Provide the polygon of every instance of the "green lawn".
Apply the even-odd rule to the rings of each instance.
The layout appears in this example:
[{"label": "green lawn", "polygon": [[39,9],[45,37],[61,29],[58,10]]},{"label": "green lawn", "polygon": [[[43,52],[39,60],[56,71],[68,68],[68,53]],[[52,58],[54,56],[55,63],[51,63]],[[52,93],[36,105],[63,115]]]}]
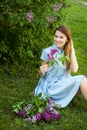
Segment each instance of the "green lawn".
[{"label": "green lawn", "polygon": [[77,0],[77,1],[85,3],[87,3],[87,0]]},{"label": "green lawn", "polygon": [[66,23],[71,29],[73,38],[74,44],[76,51],[76,53],[79,65],[79,69],[78,73],[87,75],[87,70],[85,66],[87,63],[86,56],[87,58],[87,37],[86,39],[87,35],[87,15],[86,17],[87,6],[83,6],[83,5],[77,2],[73,1],[74,2],[70,2],[72,3],[71,8],[68,9],[68,14]]},{"label": "green lawn", "polygon": [[[4,66],[0,66],[0,130],[47,130],[86,130],[87,128],[87,102],[84,100],[82,95],[75,97],[68,107],[59,110],[62,116],[61,120],[57,121],[53,121],[50,123],[46,123],[43,121],[40,122],[35,124],[32,124],[28,122],[23,122],[23,120],[16,117],[15,116],[12,111],[12,105],[13,105],[19,101],[26,100],[31,100],[33,93],[34,90],[37,84],[39,78],[38,69],[33,67],[32,67],[31,63],[28,67],[18,66],[12,66],[8,67]],[[87,13],[87,7],[81,4],[74,1],[69,0],[69,2],[71,5],[71,7],[67,8],[66,9],[67,15],[68,13],[67,19],[65,22],[65,24],[69,26],[72,31],[72,34],[77,57],[79,65],[79,72],[78,70],[77,74],[83,74],[87,76],[87,67],[86,69],[87,63],[87,16],[86,11]]]}]

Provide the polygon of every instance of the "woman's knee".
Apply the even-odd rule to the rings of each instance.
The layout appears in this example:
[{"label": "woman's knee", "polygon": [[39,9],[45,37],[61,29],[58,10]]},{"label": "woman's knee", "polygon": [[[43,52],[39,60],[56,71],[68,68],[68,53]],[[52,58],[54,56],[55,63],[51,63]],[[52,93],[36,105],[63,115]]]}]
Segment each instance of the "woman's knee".
[{"label": "woman's knee", "polygon": [[85,77],[84,77],[80,85],[81,88],[83,85],[87,86],[87,78]]},{"label": "woman's knee", "polygon": [[86,100],[87,100],[87,78],[84,78],[81,83],[80,88],[81,92]]}]

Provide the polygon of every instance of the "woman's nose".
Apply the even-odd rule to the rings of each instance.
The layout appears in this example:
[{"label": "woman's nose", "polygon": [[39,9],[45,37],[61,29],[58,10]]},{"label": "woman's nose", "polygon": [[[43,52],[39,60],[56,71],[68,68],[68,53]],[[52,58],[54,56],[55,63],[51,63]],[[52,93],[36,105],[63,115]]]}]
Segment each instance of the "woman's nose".
[{"label": "woman's nose", "polygon": [[60,41],[60,39],[59,38],[55,38],[56,41]]}]

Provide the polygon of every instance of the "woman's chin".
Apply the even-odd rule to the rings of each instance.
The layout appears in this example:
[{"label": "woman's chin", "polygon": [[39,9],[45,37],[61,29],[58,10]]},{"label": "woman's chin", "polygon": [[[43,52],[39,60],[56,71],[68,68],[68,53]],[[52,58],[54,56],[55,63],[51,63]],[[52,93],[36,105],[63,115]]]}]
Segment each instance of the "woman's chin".
[{"label": "woman's chin", "polygon": [[58,48],[62,50],[63,48],[63,47],[56,45]]}]

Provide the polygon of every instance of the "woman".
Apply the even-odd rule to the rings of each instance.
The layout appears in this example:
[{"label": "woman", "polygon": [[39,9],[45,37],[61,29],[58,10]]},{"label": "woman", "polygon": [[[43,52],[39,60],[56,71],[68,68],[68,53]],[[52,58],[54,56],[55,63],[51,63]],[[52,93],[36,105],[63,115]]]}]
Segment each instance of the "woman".
[{"label": "woman", "polygon": [[[87,80],[85,76],[83,75],[72,76],[70,73],[71,72],[77,72],[78,68],[78,65],[77,60],[75,55],[75,51],[73,45],[73,43],[71,37],[71,33],[69,29],[65,26],[59,26],[54,32],[54,44],[51,46],[45,49],[43,49],[41,57],[42,63],[40,67],[40,75],[41,77],[35,90],[35,95],[37,95],[40,93],[42,93],[42,98],[44,99],[47,93],[48,94],[49,94],[52,99],[53,99],[55,103],[61,105],[61,107],[66,107],[72,100],[79,90],[81,91],[85,99],[87,100]],[[63,64],[61,60],[57,60],[58,62],[59,63],[52,66],[49,66],[48,63],[49,59],[51,61],[55,59],[56,57],[60,59],[63,54],[64,54],[65,57],[68,56],[70,60],[65,60]]]}]

